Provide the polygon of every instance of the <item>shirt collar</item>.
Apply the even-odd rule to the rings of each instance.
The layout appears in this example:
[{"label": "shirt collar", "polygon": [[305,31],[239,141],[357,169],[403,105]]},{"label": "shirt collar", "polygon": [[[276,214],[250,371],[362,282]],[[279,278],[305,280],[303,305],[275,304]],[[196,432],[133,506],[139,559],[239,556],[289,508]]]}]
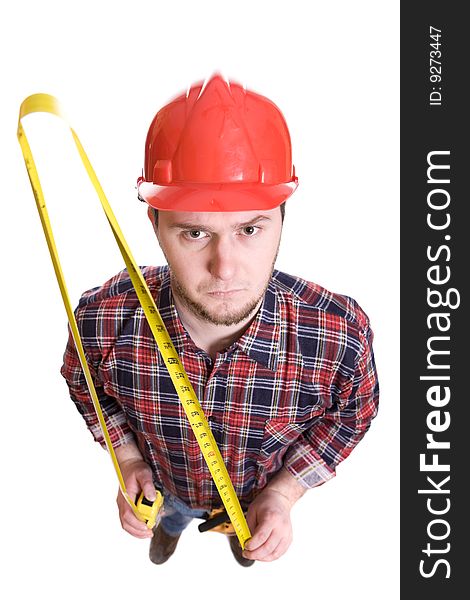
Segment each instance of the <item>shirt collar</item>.
[{"label": "shirt collar", "polygon": [[279,353],[280,333],[280,319],[277,294],[273,280],[271,277],[260,308],[255,318],[243,335],[234,343],[252,359],[270,370],[276,371]]},{"label": "shirt collar", "polygon": [[[273,279],[271,278],[259,309],[254,319],[244,334],[227,349],[227,353],[233,352],[237,348],[239,349],[256,362],[269,369],[275,371],[278,363],[280,336],[280,324],[279,303]],[[189,351],[193,353],[205,355],[204,351],[196,347],[182,323],[173,300],[170,281],[170,272],[168,267],[162,272],[162,278],[157,301],[158,308],[175,348],[180,356]],[[159,363],[162,361],[159,352]]]}]

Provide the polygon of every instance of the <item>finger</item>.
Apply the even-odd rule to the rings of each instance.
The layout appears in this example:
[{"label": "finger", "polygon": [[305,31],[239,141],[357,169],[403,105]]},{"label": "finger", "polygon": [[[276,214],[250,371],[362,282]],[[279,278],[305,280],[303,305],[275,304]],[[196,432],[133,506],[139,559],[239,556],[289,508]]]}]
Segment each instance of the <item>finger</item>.
[{"label": "finger", "polygon": [[122,524],[126,526],[132,527],[133,529],[138,530],[145,532],[148,528],[146,524],[135,516],[133,512],[129,511],[122,515]]},{"label": "finger", "polygon": [[257,559],[257,560],[265,562],[270,562],[276,560],[282,556],[287,550],[290,544],[289,540],[281,539],[278,545],[274,549],[273,551],[266,555],[262,557]]},{"label": "finger", "polygon": [[261,545],[254,548],[248,547],[248,544],[245,545],[245,549],[243,555],[245,558],[257,560],[262,560],[266,556],[270,554],[277,546],[281,540],[281,536],[274,529],[268,538]]},{"label": "finger", "polygon": [[128,504],[125,499],[121,496],[118,500],[119,516],[121,523],[122,527],[127,530],[130,528],[142,532],[147,532],[148,528],[146,524],[137,517],[132,509]]},{"label": "finger", "polygon": [[152,481],[148,482],[142,483],[142,490],[144,494],[144,495],[149,501],[153,502],[156,498],[156,491]]},{"label": "finger", "polygon": [[136,474],[136,478],[137,482],[140,487],[139,493],[140,495],[140,490],[143,491],[145,497],[149,500],[153,502],[156,498],[156,490],[153,483],[152,472],[148,469],[144,469]]},{"label": "finger", "polygon": [[269,538],[273,530],[273,525],[264,524],[259,527],[255,530],[252,538],[245,544],[245,548],[250,551],[253,551],[262,546]]},{"label": "finger", "polygon": [[250,507],[247,512],[245,516],[246,516],[246,521],[250,532],[254,532],[256,529],[257,525],[257,521],[256,516],[250,509],[252,507]]},{"label": "finger", "polygon": [[132,511],[126,511],[121,517],[121,524],[124,530],[128,532],[137,537],[152,537],[152,530],[148,528],[147,524],[140,520],[134,515]]},{"label": "finger", "polygon": [[145,530],[138,529],[133,527],[130,525],[126,524],[123,528],[126,532],[137,538],[142,539],[147,539],[153,537],[153,533],[151,529],[145,527]]}]

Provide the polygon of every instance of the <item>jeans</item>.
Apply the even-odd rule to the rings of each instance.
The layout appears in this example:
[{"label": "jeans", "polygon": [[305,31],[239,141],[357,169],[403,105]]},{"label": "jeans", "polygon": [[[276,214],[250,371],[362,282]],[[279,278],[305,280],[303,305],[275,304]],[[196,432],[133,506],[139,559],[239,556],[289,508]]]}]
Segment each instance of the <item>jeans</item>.
[{"label": "jeans", "polygon": [[164,490],[163,494],[164,498],[163,513],[160,524],[163,529],[168,535],[175,536],[179,535],[189,524],[193,518],[207,519],[209,512],[203,509],[194,509],[190,508],[178,498]]}]

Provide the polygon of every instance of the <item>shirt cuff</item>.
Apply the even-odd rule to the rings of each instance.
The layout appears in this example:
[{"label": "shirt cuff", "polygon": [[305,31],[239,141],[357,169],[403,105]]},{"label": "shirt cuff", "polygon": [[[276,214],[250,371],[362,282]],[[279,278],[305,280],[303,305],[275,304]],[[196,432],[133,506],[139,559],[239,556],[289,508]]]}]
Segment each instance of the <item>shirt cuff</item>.
[{"label": "shirt cuff", "polygon": [[307,488],[311,488],[319,486],[336,476],[335,471],[325,463],[325,461],[316,453],[312,449],[308,442],[300,441],[290,447],[284,458],[283,467],[302,485]]},{"label": "shirt cuff", "polygon": [[[109,435],[113,448],[115,448],[128,443],[135,442],[135,437],[126,420],[124,413],[120,412],[110,416],[105,416],[105,420]],[[96,442],[98,442],[105,450],[107,448],[103,433],[99,422],[90,426],[90,430]]]}]

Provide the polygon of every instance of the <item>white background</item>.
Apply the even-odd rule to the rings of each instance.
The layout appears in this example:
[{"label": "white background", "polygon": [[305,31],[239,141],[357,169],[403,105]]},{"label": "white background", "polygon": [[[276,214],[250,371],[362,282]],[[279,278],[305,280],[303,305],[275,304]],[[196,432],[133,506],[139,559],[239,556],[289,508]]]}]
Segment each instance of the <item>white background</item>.
[{"label": "white background", "polygon": [[[226,598],[259,597],[273,598],[298,597],[359,600],[398,598],[399,449],[398,114],[398,1],[279,2],[273,1],[199,2],[50,2],[18,2],[0,17],[0,47],[2,59],[1,129],[2,379],[1,485],[3,566],[2,587],[11,599],[33,596],[78,599],[200,596],[203,591]],[[353,296],[369,315],[375,335],[374,347],[381,388],[381,409],[368,434],[338,470],[336,479],[307,493],[293,509],[294,542],[280,560],[243,569],[234,562],[225,537],[215,533],[199,534],[195,520],[183,535],[173,558],[163,566],[154,566],[147,558],[148,542],[134,539],[120,529],[115,502],[117,485],[109,457],[93,441],[69,397],[59,370],[66,341],[66,320],[16,136],[17,113],[22,99],[40,91],[58,96],[85,147],[139,264],[162,264],[163,259],[134,188],[143,163],[145,135],[156,110],[191,83],[211,75],[216,69],[275,101],[289,122],[299,188],[288,202],[278,268],[316,282],[333,291]],[[57,119],[39,116],[25,119],[35,137],[37,156],[74,306],[82,290],[98,285],[124,267],[97,204]]]}]

